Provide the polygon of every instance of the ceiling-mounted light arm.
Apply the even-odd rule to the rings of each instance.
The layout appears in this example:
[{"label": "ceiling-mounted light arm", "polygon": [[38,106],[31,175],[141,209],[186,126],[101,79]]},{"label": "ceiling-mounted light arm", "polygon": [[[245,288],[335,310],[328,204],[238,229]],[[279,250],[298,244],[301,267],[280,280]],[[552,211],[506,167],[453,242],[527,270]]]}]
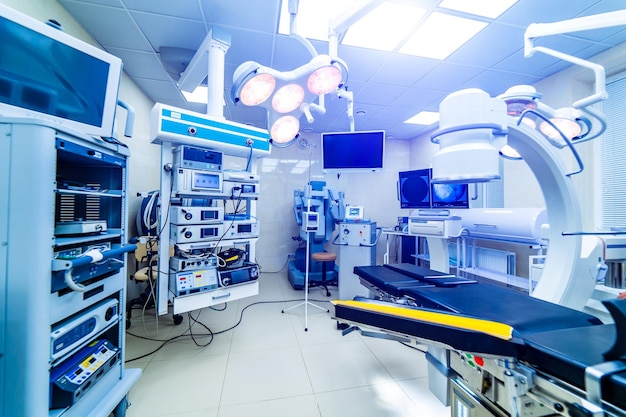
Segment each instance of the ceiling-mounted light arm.
[{"label": "ceiling-mounted light arm", "polygon": [[588,115],[598,122],[584,137],[574,143],[591,140],[602,134],[606,128],[604,114],[589,107],[607,98],[605,85],[606,79],[604,67],[595,63],[544,47],[534,46],[534,40],[539,37],[589,30],[626,25],[626,10],[616,11],[550,23],[536,23],[529,25],[524,34],[524,57],[530,57],[537,51],[592,70],[595,77],[595,89],[594,94],[574,102],[572,106]]},{"label": "ceiling-mounted light arm", "polygon": [[530,49],[526,49],[527,44],[525,44],[525,57],[530,57],[536,52],[540,52],[563,60],[592,70],[594,72],[595,80],[595,93],[577,101],[572,104],[573,107],[578,109],[586,107],[601,101],[607,98],[607,95],[605,87],[605,71],[603,66],[583,59],[579,58],[548,48],[539,46],[533,47],[532,44],[532,39],[525,39],[526,42],[530,41]]},{"label": "ceiling-mounted light arm", "polygon": [[355,131],[354,120],[354,108],[353,104],[354,100],[352,91],[348,91],[344,88],[337,89],[337,97],[347,99],[348,101],[346,112],[349,119],[350,125],[350,131],[353,132]]},{"label": "ceiling-mounted light arm", "polygon": [[300,110],[304,113],[308,123],[312,123],[314,122],[314,118],[311,112],[311,111],[315,111],[315,112],[320,114],[323,115],[326,113],[326,109],[323,105],[319,105],[315,103],[305,103],[307,102],[300,104]]},{"label": "ceiling-mounted light arm", "polygon": [[288,9],[290,16],[290,27],[289,36],[299,41],[307,50],[313,58],[319,54],[318,53],[312,44],[308,39],[301,35],[297,31],[297,18],[299,7],[299,0],[288,0]]},{"label": "ceiling-mounted light arm", "polygon": [[364,2],[356,2],[347,9],[329,21],[329,54],[332,58],[336,58],[338,55],[338,43],[350,26],[376,8],[384,0],[368,0]]}]

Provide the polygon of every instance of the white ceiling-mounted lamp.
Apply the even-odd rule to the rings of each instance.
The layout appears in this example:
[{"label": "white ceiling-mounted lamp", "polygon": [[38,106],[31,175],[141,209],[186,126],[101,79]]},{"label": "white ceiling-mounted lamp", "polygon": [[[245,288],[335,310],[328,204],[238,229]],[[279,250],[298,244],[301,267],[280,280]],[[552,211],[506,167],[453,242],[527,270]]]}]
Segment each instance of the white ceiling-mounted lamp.
[{"label": "white ceiling-mounted lamp", "polygon": [[291,71],[281,72],[253,61],[244,62],[236,70],[233,76],[233,86],[231,92],[231,99],[236,104],[240,103],[247,106],[259,106],[267,109],[268,119],[268,129],[273,144],[279,146],[287,146],[295,141],[300,131],[300,117],[303,113],[310,124],[314,121],[313,113],[325,114],[324,95],[340,90],[346,83],[348,72],[347,66],[337,55],[337,43],[335,30],[329,29],[329,55],[320,55],[308,40],[295,32],[295,21],[298,10],[298,0],[289,0],[288,7],[291,18],[290,36],[298,40],[305,46],[312,56],[309,62]]},{"label": "white ceiling-mounted lamp", "polygon": [[565,107],[554,110],[554,114],[550,117],[549,122],[543,121],[540,125],[541,132],[550,139],[561,139],[561,134],[570,140],[574,140],[585,137],[591,131],[591,122],[588,118],[584,116],[582,112],[572,107]]},{"label": "white ceiling-mounted lamp", "polygon": [[347,76],[347,66],[338,58],[332,58],[328,55],[316,55],[307,63],[292,71],[281,72],[252,61],[245,62],[238,67],[233,76],[233,86],[231,92],[232,101],[236,104],[240,103],[247,106],[258,106],[265,107],[268,112],[268,128],[273,143],[278,145],[291,144],[295,139],[300,129],[299,116],[304,113],[309,121],[313,121],[311,110],[324,114],[323,102],[319,104],[314,102],[319,97],[334,91],[343,85]]}]

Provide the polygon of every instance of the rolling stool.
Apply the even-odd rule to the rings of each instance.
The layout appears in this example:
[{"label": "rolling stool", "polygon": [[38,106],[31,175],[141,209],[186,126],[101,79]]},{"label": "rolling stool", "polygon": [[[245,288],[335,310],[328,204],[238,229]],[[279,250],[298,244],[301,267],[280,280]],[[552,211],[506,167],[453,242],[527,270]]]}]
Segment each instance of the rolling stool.
[{"label": "rolling stool", "polygon": [[316,261],[322,262],[322,282],[318,285],[323,287],[326,291],[326,297],[331,295],[328,289],[326,279],[327,270],[326,269],[327,264],[336,260],[337,256],[336,254],[329,252],[316,252],[312,254],[312,259]]}]

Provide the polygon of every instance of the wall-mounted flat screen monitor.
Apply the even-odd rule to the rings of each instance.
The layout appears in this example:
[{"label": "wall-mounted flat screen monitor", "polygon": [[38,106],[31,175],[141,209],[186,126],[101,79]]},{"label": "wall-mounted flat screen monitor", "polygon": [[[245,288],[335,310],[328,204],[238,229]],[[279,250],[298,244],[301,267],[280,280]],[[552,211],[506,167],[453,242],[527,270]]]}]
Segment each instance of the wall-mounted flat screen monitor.
[{"label": "wall-mounted flat screen monitor", "polygon": [[89,135],[108,137],[112,136],[122,67],[121,60],[58,29],[22,14],[0,3],[0,116],[11,117],[30,117],[55,123],[75,131]]},{"label": "wall-mounted flat screen monitor", "polygon": [[401,208],[406,209],[429,208],[431,207],[431,196],[430,169],[422,169],[416,170],[399,172],[398,192]]},{"label": "wall-mounted flat screen monitor", "polygon": [[383,169],[385,142],[385,131],[360,131],[358,132],[340,132],[322,133],[322,159],[324,172],[374,171]]},{"label": "wall-mounted flat screen monitor", "polygon": [[439,183],[431,185],[431,208],[469,208],[468,188],[468,184],[463,184],[451,183],[449,184]]}]

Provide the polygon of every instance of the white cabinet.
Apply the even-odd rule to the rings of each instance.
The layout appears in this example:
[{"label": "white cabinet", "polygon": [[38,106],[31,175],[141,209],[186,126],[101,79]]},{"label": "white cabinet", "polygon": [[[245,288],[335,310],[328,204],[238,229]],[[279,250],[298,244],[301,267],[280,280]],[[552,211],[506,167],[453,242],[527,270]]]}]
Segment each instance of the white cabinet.
[{"label": "white cabinet", "polygon": [[135,247],[126,243],[126,175],[127,149],[91,137],[63,132],[45,123],[24,119],[0,119],[0,262],[0,312],[0,415],[13,416],[107,416],[114,411],[118,417],[124,415],[127,393],[141,374],[140,370],[124,370],[126,254]]}]

